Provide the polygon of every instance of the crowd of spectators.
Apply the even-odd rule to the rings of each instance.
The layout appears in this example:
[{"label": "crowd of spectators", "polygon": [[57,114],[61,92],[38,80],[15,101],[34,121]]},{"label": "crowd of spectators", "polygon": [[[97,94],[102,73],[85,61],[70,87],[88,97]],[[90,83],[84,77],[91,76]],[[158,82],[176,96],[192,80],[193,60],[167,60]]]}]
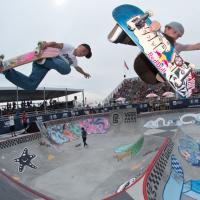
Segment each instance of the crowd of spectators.
[{"label": "crowd of spectators", "polygon": [[[13,114],[17,112],[20,113],[24,112],[22,111],[31,112],[44,111],[46,108],[46,110],[50,110],[61,109],[66,108],[66,102],[61,102],[54,100],[50,99],[50,100],[37,103],[33,103],[32,101],[24,101],[18,102],[18,104],[17,106],[17,102],[13,101],[14,102],[8,102],[5,104],[0,106],[0,113],[1,117],[3,115]],[[68,101],[68,108],[72,108],[73,106],[73,101]]]},{"label": "crowd of spectators", "polygon": [[[154,85],[148,84],[147,84],[140,79],[138,78],[132,78],[130,79],[124,79],[124,80],[121,85],[118,89],[112,96],[111,100],[116,100],[121,97],[126,99],[126,102],[129,103],[134,103],[147,102],[152,101],[152,99],[150,98],[146,98],[147,95],[151,93],[154,93],[159,96],[153,100],[155,100],[164,101],[168,100],[161,95],[166,92],[174,92],[173,90],[167,82],[162,83]],[[196,72],[195,74],[196,78],[195,87],[196,85],[195,93],[194,91],[193,97],[199,97],[200,95],[200,72]]]}]

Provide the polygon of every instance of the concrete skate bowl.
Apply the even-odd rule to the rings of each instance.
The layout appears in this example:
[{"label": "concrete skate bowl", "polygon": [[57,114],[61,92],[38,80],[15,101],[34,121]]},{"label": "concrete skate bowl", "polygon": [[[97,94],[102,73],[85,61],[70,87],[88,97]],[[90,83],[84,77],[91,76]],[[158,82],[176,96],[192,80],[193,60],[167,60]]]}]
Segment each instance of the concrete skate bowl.
[{"label": "concrete skate bowl", "polygon": [[[45,199],[77,200],[82,199],[156,199],[198,199],[199,195],[198,186],[199,186],[198,147],[199,130],[198,119],[198,110],[179,112],[155,113],[136,115],[135,109],[128,109],[126,110],[119,110],[108,113],[50,121],[45,123],[45,127],[40,121],[39,126],[41,132],[26,135],[5,141],[0,143],[1,153],[1,157],[0,166],[6,175],[13,178],[26,187],[45,195]],[[85,127],[88,133],[88,148],[83,147],[80,135],[80,127]],[[25,165],[19,163],[23,157],[30,162]],[[195,146],[195,150],[191,151],[191,145]]]},{"label": "concrete skate bowl", "polygon": [[[104,199],[127,199],[125,200],[134,199],[140,200],[144,199],[153,200],[162,199],[166,200],[171,199],[177,200],[182,199],[200,199],[200,177],[199,173],[200,159],[200,146],[199,142],[200,136],[200,111],[191,109],[187,111],[182,111],[163,114],[156,113],[160,115],[151,116],[151,118],[147,119],[143,126],[147,128],[143,135],[154,135],[167,136],[158,151],[156,155],[147,168],[143,175],[142,175],[133,181],[127,181],[124,185],[124,190],[115,193]],[[146,119],[143,115],[142,120]]]}]

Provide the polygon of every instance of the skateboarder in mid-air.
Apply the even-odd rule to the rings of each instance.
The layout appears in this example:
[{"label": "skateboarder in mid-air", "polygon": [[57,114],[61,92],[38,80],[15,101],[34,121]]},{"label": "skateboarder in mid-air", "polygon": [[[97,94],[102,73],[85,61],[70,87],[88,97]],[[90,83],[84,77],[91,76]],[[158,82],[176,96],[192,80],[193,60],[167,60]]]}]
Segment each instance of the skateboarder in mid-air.
[{"label": "skateboarder in mid-air", "polygon": [[[68,44],[63,43],[49,42],[42,42],[40,49],[43,50],[49,47],[57,48],[61,50],[59,56],[52,58],[46,58],[45,62],[39,61],[34,61],[33,63],[31,75],[27,76],[19,72],[14,69],[10,69],[3,72],[3,73],[8,80],[17,86],[26,90],[35,90],[43,79],[49,70],[54,69],[60,73],[61,74],[65,75],[70,73],[71,71],[71,66],[75,66],[73,67],[86,78],[90,78],[90,74],[86,73],[77,63],[77,57],[83,57],[90,58],[92,55],[91,49],[89,45],[87,44],[81,44],[76,48]],[[0,72],[3,70],[1,66],[0,68]]]},{"label": "skateboarder in mid-air", "polygon": [[[164,82],[163,78],[160,76],[157,70],[153,65],[142,52],[136,58],[134,64],[134,68],[139,77],[145,82],[149,84],[156,84],[160,82]],[[164,33],[165,36],[171,44],[175,46],[176,51],[179,53],[182,51],[187,51],[200,50],[200,43],[194,44],[186,44],[188,45],[181,44],[176,42],[178,38],[182,37],[184,33],[184,30],[183,25],[177,22],[171,22],[165,26]],[[151,31],[156,31],[160,29],[161,27],[160,23],[157,21],[153,21],[150,27],[151,29]]]}]

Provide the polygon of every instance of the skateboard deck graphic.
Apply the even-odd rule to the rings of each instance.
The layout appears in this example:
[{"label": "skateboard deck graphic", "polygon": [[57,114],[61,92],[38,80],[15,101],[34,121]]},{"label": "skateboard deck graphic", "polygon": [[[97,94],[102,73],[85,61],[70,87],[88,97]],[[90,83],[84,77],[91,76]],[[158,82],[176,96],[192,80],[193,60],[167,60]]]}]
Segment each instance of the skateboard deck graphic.
[{"label": "skateboard deck graphic", "polygon": [[3,71],[5,71],[9,69],[14,68],[18,66],[20,66],[28,63],[42,59],[55,57],[58,56],[60,52],[59,49],[55,48],[53,48],[49,47],[44,50],[41,50],[40,56],[34,51],[29,52],[24,54],[20,56],[15,57],[4,61],[5,60],[0,61],[2,62],[3,69],[4,67]]},{"label": "skateboard deck graphic", "polygon": [[144,12],[136,6],[126,4],[118,7],[113,10],[113,17],[117,23],[120,27],[128,36],[140,49],[150,61],[159,72],[159,73],[170,85],[173,89],[183,97],[190,97],[195,89],[195,78],[192,72],[191,64],[186,64],[183,60],[178,54],[175,49],[166,38],[161,31],[151,32],[149,27],[152,22],[149,17],[151,16],[151,12]]}]

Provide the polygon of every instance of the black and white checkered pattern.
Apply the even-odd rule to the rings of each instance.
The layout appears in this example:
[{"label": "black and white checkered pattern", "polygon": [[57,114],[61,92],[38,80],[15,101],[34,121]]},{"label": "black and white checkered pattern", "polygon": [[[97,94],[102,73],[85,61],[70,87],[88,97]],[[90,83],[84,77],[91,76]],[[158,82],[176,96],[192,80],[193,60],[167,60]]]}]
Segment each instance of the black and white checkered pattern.
[{"label": "black and white checkered pattern", "polygon": [[124,115],[124,123],[131,123],[136,122],[136,117],[137,113],[135,112],[125,112]]},{"label": "black and white checkered pattern", "polygon": [[175,155],[172,154],[171,159],[171,166],[172,170],[173,170],[182,178],[184,178],[184,175],[183,170],[175,156]]},{"label": "black and white checkered pattern", "polygon": [[9,147],[17,145],[17,144],[29,142],[35,140],[39,140],[41,137],[41,133],[33,133],[35,134],[26,135],[19,137],[13,138],[3,141],[0,142],[0,149],[2,149],[9,148]]},{"label": "black and white checkered pattern", "polygon": [[159,158],[156,162],[154,166],[151,171],[151,172],[147,178],[147,186],[146,184],[147,190],[148,200],[157,200],[157,198],[158,188],[164,172],[167,164],[169,160],[171,154],[174,146],[174,144],[170,138],[168,144],[161,154]]}]

